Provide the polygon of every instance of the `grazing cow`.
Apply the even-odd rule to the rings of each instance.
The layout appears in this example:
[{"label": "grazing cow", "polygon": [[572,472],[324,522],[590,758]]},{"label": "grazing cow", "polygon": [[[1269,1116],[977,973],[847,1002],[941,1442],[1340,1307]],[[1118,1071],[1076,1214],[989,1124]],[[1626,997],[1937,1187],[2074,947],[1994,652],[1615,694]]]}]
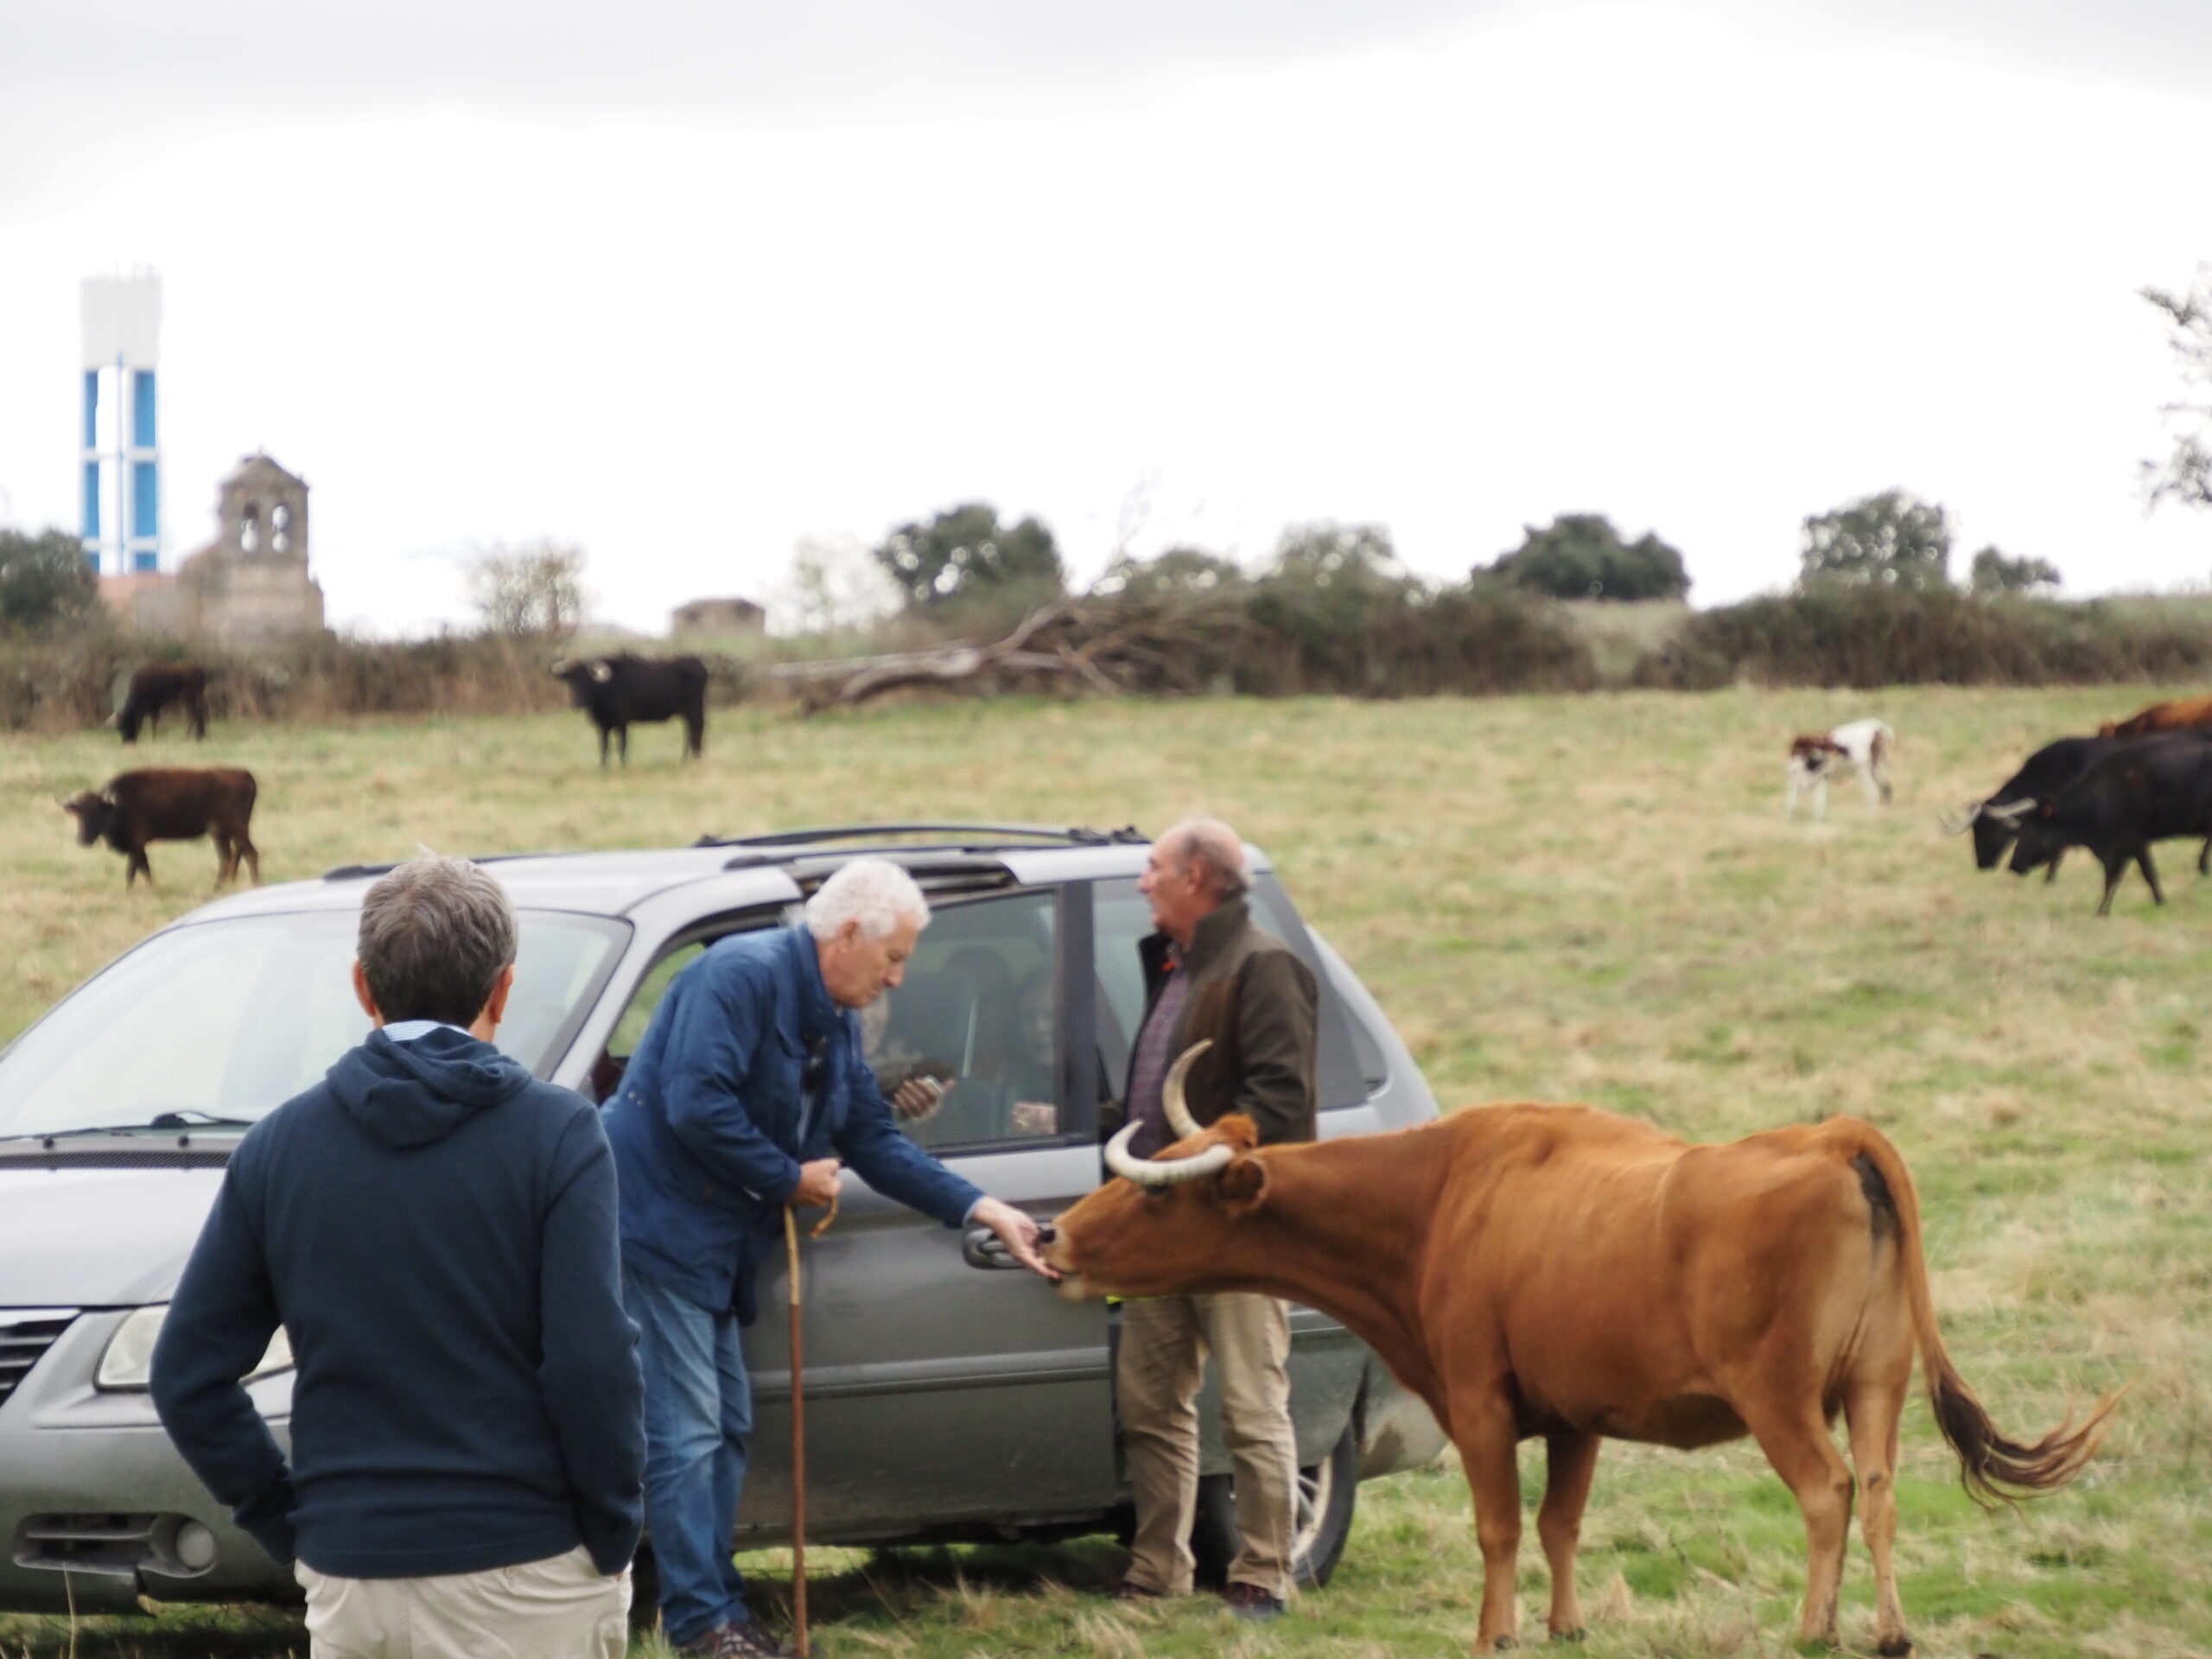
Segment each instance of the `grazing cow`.
[{"label": "grazing cow", "polygon": [[157,735],[160,714],[173,702],[181,703],[189,721],[192,737],[205,739],[207,716],[205,669],[198,664],[157,664],[141,666],[131,674],[123,707],[112,719],[126,745],[137,742],[142,723],[149,725]]},{"label": "grazing cow", "polygon": [[1813,817],[1824,820],[1828,779],[1833,773],[1857,770],[1869,806],[1893,798],[1887,767],[1896,739],[1885,722],[1872,718],[1846,723],[1826,734],[1801,734],[1793,739],[1787,765],[1786,818],[1793,817],[1800,795],[1809,786],[1813,793]]},{"label": "grazing cow", "polygon": [[686,731],[685,758],[702,755],[708,669],[699,658],[689,655],[669,659],[647,659],[624,653],[605,658],[556,660],[550,671],[568,684],[575,705],[586,710],[598,729],[601,765],[607,764],[609,734],[618,736],[622,762],[627,766],[628,726],[633,722],[657,722],[681,717]]},{"label": "grazing cow", "polygon": [[[2082,775],[2094,762],[2117,749],[2123,741],[2104,737],[2075,737],[2058,740],[2037,751],[1993,795],[1942,819],[1946,834],[1961,834],[1971,828],[1978,869],[1995,869],[2019,833],[2019,820]],[[2055,879],[2059,860],[2052,858],[2047,879]]]},{"label": "grazing cow", "polygon": [[2108,737],[2133,737],[2212,727],[2212,696],[2152,704],[2125,721],[2103,722],[2099,728],[2100,735]]},{"label": "grazing cow", "polygon": [[1580,1521],[1603,1437],[1692,1449],[1752,1434],[1802,1508],[1809,1551],[1802,1637],[1832,1643],[1855,1482],[1829,1431],[1845,1416],[1877,1584],[1877,1639],[1885,1656],[1910,1650],[1893,1568],[1899,1421],[1918,1355],[1941,1431],[1960,1459],[1967,1489],[1982,1500],[2050,1491],[2076,1474],[2094,1452],[2114,1399],[2030,1445],[2004,1437],[1946,1356],[1931,1301],[1915,1187],[1900,1154],[1872,1125],[1846,1116],[1770,1131],[1726,1146],[1691,1146],[1643,1122],[1585,1107],[1511,1104],[1465,1110],[1415,1129],[1260,1149],[1249,1119],[1232,1114],[1200,1130],[1182,1101],[1192,1048],[1178,1060],[1164,1092],[1179,1141],[1147,1163],[1128,1154],[1125,1128],[1107,1147],[1113,1179],[1060,1216],[1046,1255],[1073,1298],[1248,1291],[1289,1299],[1332,1314],[1369,1344],[1427,1405],[1459,1448],[1471,1490],[1484,1573],[1478,1649],[1514,1645],[1516,1563],[1522,1516],[1516,1447],[1525,1438],[1547,1439],[1549,1477],[1536,1525],[1552,1573],[1549,1630],[1569,1639],[1583,1628],[1573,1575]]},{"label": "grazing cow", "polygon": [[253,883],[259,885],[258,855],[248,830],[258,787],[251,772],[232,768],[162,768],[130,771],[116,775],[99,791],[87,790],[60,805],[77,818],[79,845],[89,846],[104,837],[112,849],[127,855],[126,888],[143,872],[150,886],[153,880],[145,849],[152,840],[189,840],[212,835],[219,854],[218,887],[234,878],[242,859],[251,867]]},{"label": "grazing cow", "polygon": [[2212,867],[2212,743],[2190,734],[2171,734],[2122,745],[2089,766],[2080,777],[2022,817],[2009,867],[2017,875],[2055,861],[2069,846],[2086,846],[2103,864],[2106,881],[2097,915],[2107,916],[2115,892],[2131,861],[2139,868],[2158,905],[2164,901],[2149,848],[2154,841],[2184,836],[2206,838],[2197,861],[2200,875]]}]

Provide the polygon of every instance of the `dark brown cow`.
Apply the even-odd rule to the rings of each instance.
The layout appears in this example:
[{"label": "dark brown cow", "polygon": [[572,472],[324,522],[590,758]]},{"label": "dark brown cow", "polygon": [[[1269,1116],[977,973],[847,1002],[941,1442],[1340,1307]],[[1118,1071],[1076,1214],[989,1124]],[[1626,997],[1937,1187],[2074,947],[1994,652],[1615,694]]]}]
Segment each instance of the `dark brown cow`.
[{"label": "dark brown cow", "polygon": [[161,664],[143,665],[132,673],[123,707],[113,720],[125,745],[136,743],[142,724],[149,725],[157,735],[160,714],[172,703],[181,703],[188,721],[192,737],[204,740],[207,728],[206,670],[198,664]]},{"label": "dark brown cow", "polygon": [[1472,1491],[1484,1574],[1478,1648],[1510,1647],[1516,1637],[1516,1559],[1522,1522],[1516,1443],[1545,1437],[1549,1476],[1537,1527],[1552,1573],[1551,1633],[1571,1637],[1583,1626],[1573,1577],[1579,1527],[1604,1436],[1694,1449],[1751,1433],[1801,1504],[1809,1548],[1802,1636],[1833,1643],[1854,1481],[1829,1432],[1839,1413],[1846,1418],[1877,1583],[1879,1651],[1910,1651],[1892,1564],[1899,1420],[1918,1354],[1942,1429],[1978,1498],[2044,1491],[2070,1479],[2094,1452],[2113,1400],[2029,1446],[2003,1437],[1944,1353],[1929,1296],[1915,1187],[1898,1153],[1876,1128],[1851,1117],[1775,1130],[1724,1146],[1691,1146],[1643,1122],[1586,1107],[1512,1104],[1467,1109],[1417,1129],[1257,1150],[1249,1120],[1232,1115],[1200,1131],[1182,1108],[1180,1079],[1196,1050],[1179,1059],[1166,1091],[1181,1141],[1149,1164],[1129,1156],[1125,1129],[1107,1148],[1114,1179],[1061,1216],[1047,1256],[1072,1296],[1258,1291],[1330,1313],[1372,1346],[1457,1443]]},{"label": "dark brown cow", "polygon": [[2152,704],[2125,721],[2103,722],[2099,728],[2099,735],[2107,737],[2131,737],[2202,728],[2212,728],[2212,696]]},{"label": "dark brown cow", "polygon": [[251,772],[232,768],[163,768],[135,770],[116,775],[99,791],[88,790],[60,805],[77,818],[79,845],[89,846],[104,837],[111,849],[127,855],[126,888],[143,872],[150,885],[153,879],[145,849],[152,840],[190,840],[212,835],[219,853],[218,887],[234,878],[242,858],[251,868],[253,882],[259,884],[258,855],[248,830],[258,787]]}]

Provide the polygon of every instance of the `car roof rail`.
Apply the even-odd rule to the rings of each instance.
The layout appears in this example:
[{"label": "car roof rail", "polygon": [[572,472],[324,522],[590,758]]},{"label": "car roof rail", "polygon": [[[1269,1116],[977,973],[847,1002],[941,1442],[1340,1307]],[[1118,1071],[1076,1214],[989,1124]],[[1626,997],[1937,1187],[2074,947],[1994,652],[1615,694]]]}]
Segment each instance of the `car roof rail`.
[{"label": "car roof rail", "polygon": [[[382,876],[398,868],[404,859],[375,862],[353,863],[333,867],[323,872],[320,879],[327,882]],[[559,855],[543,853],[500,853],[458,855],[475,865]]]},{"label": "car roof rail", "polygon": [[1057,843],[1071,846],[1141,845],[1151,839],[1132,825],[1103,830],[1087,827],[982,823],[897,822],[817,826],[744,836],[702,836],[695,846],[751,849],[766,852],[774,849],[802,850],[828,843],[896,842],[913,836],[940,836],[949,838],[935,844],[965,849],[1031,842]]}]

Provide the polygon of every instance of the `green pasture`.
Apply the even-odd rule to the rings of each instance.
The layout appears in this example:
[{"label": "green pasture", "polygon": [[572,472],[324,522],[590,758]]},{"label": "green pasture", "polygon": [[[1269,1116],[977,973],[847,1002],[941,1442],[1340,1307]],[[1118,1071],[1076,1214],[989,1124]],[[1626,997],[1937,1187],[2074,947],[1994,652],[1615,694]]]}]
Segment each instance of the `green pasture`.
[{"label": "green pasture", "polygon": [[[1936,816],[1989,790],[2036,744],[2152,700],[2153,691],[1960,691],[1929,689],[1868,694],[1721,692],[1422,702],[955,702],[821,717],[716,710],[703,764],[679,767],[672,729],[635,732],[629,772],[601,773],[581,716],[315,728],[218,728],[202,747],[162,736],[130,760],[245,764],[263,783],[256,830],[272,881],[429,847],[460,852],[683,843],[701,834],[907,816],[1160,825],[1196,809],[1224,815],[1268,850],[1308,916],[1365,976],[1448,1106],[1510,1097],[1589,1101],[1709,1141],[1844,1110],[1880,1124],[1915,1169],[1949,1351],[2005,1428],[2031,1439],[2106,1389],[2133,1384],[2102,1455],[2076,1487],[2013,1513],[1974,1509],[1919,1401],[1906,1417],[1899,1552],[1903,1593],[1923,1654],[2041,1658],[2212,1654],[2212,892],[2180,843],[2161,855],[2171,903],[2156,911],[2138,879],[2098,921],[2095,871],[2078,855],[2053,887],[1977,872]],[[1449,1465],[1370,1484],[1338,1577],[1271,1629],[1245,1630],[1203,1599],[1157,1612],[1122,1611],[1094,1595],[1117,1566],[1110,1546],[830,1556],[817,1585],[817,1651],[827,1656],[1453,1655],[1471,1643],[1478,1589],[1467,1491]],[[1758,1656],[1790,1652],[1804,1565],[1795,1507],[1748,1445],[1690,1455],[1611,1445],[1601,1462],[1581,1559],[1591,1656]],[[126,764],[111,734],[0,744],[0,1033],[11,1033],[104,960],[203,898],[215,861],[205,845],[156,849],[159,890],[125,894],[118,857],[76,847],[54,801]],[[291,1615],[181,1611],[134,1623],[0,1618],[0,1657],[307,1654]],[[1783,822],[1781,756],[1791,732],[1880,714],[1899,732],[1895,807],[1869,813],[1853,784],[1834,790],[1825,825]],[[1847,1647],[1872,1651],[1871,1575],[1854,1535],[1842,1624]],[[1541,1641],[1543,1573],[1531,1519],[1522,1560],[1523,1635]],[[766,1556],[760,1582],[777,1594],[788,1557]],[[1532,1512],[1541,1456],[1524,1463]]]}]

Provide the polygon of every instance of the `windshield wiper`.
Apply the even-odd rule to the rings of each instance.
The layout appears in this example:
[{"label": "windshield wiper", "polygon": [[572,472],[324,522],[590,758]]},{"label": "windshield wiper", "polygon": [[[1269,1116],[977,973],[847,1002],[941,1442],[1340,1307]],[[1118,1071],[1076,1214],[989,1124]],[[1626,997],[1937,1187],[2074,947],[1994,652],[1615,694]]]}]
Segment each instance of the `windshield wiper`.
[{"label": "windshield wiper", "polygon": [[147,1122],[128,1124],[84,1126],[0,1135],[0,1142],[53,1140],[99,1135],[125,1136],[149,1131],[180,1130],[204,1127],[251,1127],[255,1120],[219,1116],[190,1109],[162,1111]]}]

